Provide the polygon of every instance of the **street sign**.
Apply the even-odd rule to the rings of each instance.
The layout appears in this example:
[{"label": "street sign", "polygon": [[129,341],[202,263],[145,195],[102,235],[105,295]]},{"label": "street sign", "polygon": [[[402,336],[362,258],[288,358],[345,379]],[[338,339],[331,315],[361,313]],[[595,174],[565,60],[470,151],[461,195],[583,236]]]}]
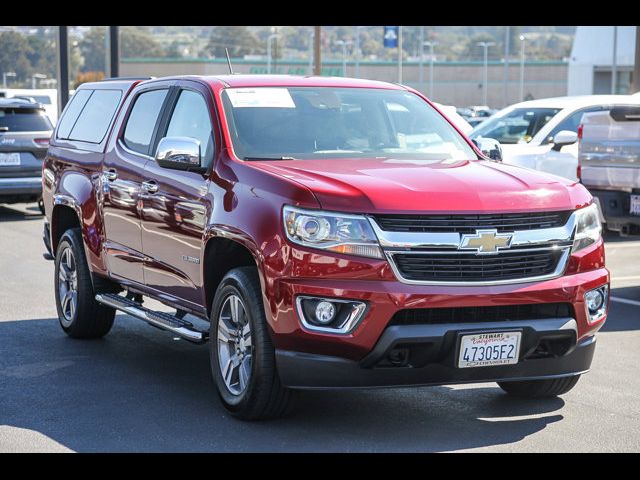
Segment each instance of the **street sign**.
[{"label": "street sign", "polygon": [[384,48],[398,48],[399,26],[384,26],[383,42]]}]

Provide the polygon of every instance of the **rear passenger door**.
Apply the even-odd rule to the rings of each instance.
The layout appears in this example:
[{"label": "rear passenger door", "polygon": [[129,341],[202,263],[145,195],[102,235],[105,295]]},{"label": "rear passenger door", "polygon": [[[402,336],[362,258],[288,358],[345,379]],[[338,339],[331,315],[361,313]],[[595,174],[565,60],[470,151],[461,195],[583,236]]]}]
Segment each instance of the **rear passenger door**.
[{"label": "rear passenger door", "polygon": [[111,149],[106,152],[103,167],[102,179],[103,197],[103,213],[106,236],[105,247],[105,258],[111,276],[123,280],[129,280],[136,283],[144,284],[143,264],[144,260],[140,218],[142,182],[147,179],[145,165],[152,160],[151,151],[154,138],[165,104],[168,100],[170,85],[165,83],[154,83],[136,92],[130,103],[116,142],[111,143]]},{"label": "rear passenger door", "polygon": [[[195,309],[202,307],[202,246],[205,226],[212,207],[208,187],[209,182],[207,174],[163,168],[154,161],[149,161],[145,168],[146,179],[154,188],[142,193],[142,240],[144,253],[147,258],[144,269],[145,281],[147,286],[161,292],[165,298]],[[155,145],[164,137],[191,137],[199,141],[204,165],[210,168],[213,161],[215,146],[212,112],[214,107],[209,89],[197,82],[181,81],[173,94],[174,99],[159,129]]]}]

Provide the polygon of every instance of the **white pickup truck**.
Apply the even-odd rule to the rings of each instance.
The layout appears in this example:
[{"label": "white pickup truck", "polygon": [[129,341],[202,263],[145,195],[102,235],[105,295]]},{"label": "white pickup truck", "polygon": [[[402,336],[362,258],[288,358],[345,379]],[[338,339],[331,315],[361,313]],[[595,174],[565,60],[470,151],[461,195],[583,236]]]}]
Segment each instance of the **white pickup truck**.
[{"label": "white pickup truck", "polygon": [[622,235],[640,235],[640,106],[636,105],[615,106],[609,110],[584,114],[578,133],[579,138],[578,157],[581,173],[581,181],[590,191],[599,205],[607,230],[618,231]]}]

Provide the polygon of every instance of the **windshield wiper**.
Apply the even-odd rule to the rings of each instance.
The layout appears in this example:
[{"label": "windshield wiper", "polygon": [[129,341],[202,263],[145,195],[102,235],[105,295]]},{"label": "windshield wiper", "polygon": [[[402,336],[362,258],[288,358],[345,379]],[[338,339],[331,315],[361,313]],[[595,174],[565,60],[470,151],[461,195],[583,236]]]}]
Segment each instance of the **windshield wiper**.
[{"label": "windshield wiper", "polygon": [[283,156],[279,157],[244,157],[243,160],[248,161],[270,161],[297,160],[293,157],[286,156]]}]

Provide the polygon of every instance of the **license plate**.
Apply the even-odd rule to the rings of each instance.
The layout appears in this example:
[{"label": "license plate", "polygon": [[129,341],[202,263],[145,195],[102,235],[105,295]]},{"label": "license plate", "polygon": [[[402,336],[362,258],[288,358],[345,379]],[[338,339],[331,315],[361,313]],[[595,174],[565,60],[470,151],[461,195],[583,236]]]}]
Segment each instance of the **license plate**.
[{"label": "license plate", "polygon": [[521,332],[500,332],[484,333],[461,336],[460,351],[458,362],[458,368],[465,368],[501,365],[516,364],[518,361],[521,339]]},{"label": "license plate", "polygon": [[630,214],[633,215],[640,215],[640,195],[630,195]]},{"label": "license plate", "polygon": [[20,166],[20,153],[0,153],[0,166]]}]

